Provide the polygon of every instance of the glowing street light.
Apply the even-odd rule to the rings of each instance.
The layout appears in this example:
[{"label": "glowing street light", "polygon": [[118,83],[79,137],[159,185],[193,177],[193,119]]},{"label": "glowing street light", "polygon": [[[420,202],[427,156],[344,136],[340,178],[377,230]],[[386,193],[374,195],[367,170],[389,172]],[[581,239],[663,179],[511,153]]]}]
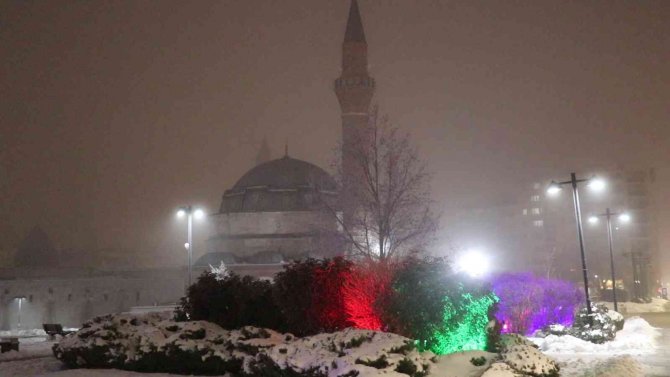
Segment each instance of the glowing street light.
[{"label": "glowing street light", "polygon": [[462,271],[466,273],[472,277],[480,277],[485,274],[489,271],[489,259],[484,255],[480,253],[475,251],[471,251],[463,255],[458,259],[457,266],[457,271]]},{"label": "glowing street light", "polygon": [[589,180],[588,187],[592,190],[596,192],[600,192],[604,190],[606,186],[606,185],[605,181],[599,178],[594,177]]},{"label": "glowing street light", "polygon": [[599,218],[596,216],[590,216],[588,220],[588,222],[595,225],[596,224],[599,222]]},{"label": "glowing street light", "polygon": [[179,208],[176,214],[178,218],[182,218],[187,215],[187,223],[188,241],[184,245],[188,253],[188,286],[191,286],[192,282],[192,259],[193,253],[192,226],[193,218],[200,219],[204,218],[205,212],[201,209],[195,209],[190,205]]},{"label": "glowing street light", "polygon": [[587,179],[577,179],[576,174],[574,171],[571,175],[570,180],[561,182],[552,181],[547,190],[548,195],[555,195],[561,191],[563,185],[570,185],[572,188],[573,200],[580,252],[583,276],[587,313],[590,320],[592,314],[591,309],[591,303],[589,293],[588,272],[585,255],[581,213],[578,189],[578,183],[581,183],[585,182],[593,191],[602,191],[606,185],[604,181],[595,177]]},{"label": "glowing street light", "polygon": [[605,213],[594,215],[590,217],[597,219],[600,217],[606,218],[607,225],[608,241],[610,257],[611,271],[612,288],[613,300],[614,311],[618,311],[618,304],[616,294],[615,265],[614,263],[613,252],[613,238],[611,218],[614,216],[618,216],[619,221],[625,223],[630,221],[631,217],[626,213],[617,213],[611,212],[610,208],[607,208]]},{"label": "glowing street light", "polygon": [[549,186],[548,185],[547,192],[548,194],[554,196],[552,195],[556,195],[562,191],[562,188],[560,184],[554,181],[553,180]]}]

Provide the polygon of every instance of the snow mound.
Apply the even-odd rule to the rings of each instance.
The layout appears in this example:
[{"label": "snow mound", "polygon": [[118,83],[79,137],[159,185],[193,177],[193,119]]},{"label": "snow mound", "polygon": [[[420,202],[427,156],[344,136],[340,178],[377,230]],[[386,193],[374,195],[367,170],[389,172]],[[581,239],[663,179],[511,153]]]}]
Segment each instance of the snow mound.
[{"label": "snow mound", "polygon": [[522,377],[522,375],[517,373],[514,369],[507,364],[502,362],[497,362],[492,364],[490,369],[489,369],[480,377]]},{"label": "snow mound", "polygon": [[[489,368],[490,364],[500,358],[498,354],[481,351],[464,351],[447,355],[439,356],[437,363],[430,372],[430,376],[449,377],[456,377],[478,375]],[[479,358],[484,358],[485,362],[483,365],[477,366],[473,365],[472,360]]]},{"label": "snow mound", "polygon": [[71,367],[102,368],[114,368],[139,371],[182,373],[250,375],[307,375],[317,377],[360,376],[419,377],[427,375],[434,364],[434,356],[431,352],[421,353],[414,350],[413,341],[398,335],[374,331],[352,329],[302,338],[297,338],[292,335],[249,326],[236,330],[225,330],[215,324],[203,321],[175,322],[164,313],[150,313],[145,315],[123,314],[98,317],[84,324],[82,329],[63,338],[53,349],[55,356]]},{"label": "snow mound", "polygon": [[506,352],[502,354],[502,360],[516,371],[522,374],[550,376],[558,376],[559,367],[555,361],[541,352],[535,346],[521,345],[513,345]]},{"label": "snow mound", "polygon": [[534,342],[522,335],[514,333],[509,334],[505,334],[501,335],[499,342],[499,346],[500,350],[504,353],[512,347],[518,345],[537,347]]},{"label": "snow mound", "polygon": [[627,320],[624,324],[624,328],[618,332],[612,341],[601,344],[596,344],[567,335],[562,336],[550,335],[545,338],[530,338],[536,344],[537,344],[542,351],[549,353],[566,354],[581,353],[610,355],[625,354],[642,354],[653,353],[658,346],[658,338],[660,334],[659,330],[653,327],[643,319],[638,317],[634,317]]}]

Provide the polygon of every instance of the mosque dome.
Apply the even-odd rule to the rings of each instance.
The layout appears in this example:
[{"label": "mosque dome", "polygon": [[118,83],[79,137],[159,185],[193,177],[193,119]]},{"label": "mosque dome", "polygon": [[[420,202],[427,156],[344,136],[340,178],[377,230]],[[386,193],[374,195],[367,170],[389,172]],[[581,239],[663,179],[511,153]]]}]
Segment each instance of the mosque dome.
[{"label": "mosque dome", "polygon": [[311,163],[286,156],[256,166],[243,175],[232,188],[224,193],[220,210],[221,213],[250,212],[305,211],[319,208],[324,197],[334,197],[338,186],[335,181],[326,171]]}]

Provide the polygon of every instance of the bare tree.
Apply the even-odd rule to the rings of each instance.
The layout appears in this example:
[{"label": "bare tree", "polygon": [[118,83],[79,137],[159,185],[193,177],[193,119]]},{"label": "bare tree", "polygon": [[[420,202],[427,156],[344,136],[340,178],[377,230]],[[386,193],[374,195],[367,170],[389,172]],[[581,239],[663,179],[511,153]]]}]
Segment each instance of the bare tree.
[{"label": "bare tree", "polygon": [[431,201],[429,192],[430,174],[427,173],[425,163],[419,159],[417,149],[410,144],[409,134],[402,132],[388,121],[387,117],[380,117],[376,107],[369,118],[368,128],[360,132],[354,140],[344,141],[342,147],[342,161],[340,170],[341,188],[338,210],[329,207],[336,218],[340,228],[339,233],[347,251],[353,256],[360,256],[381,261],[386,261],[406,255],[410,253],[423,251],[433,235],[436,225],[436,219],[431,210]]}]

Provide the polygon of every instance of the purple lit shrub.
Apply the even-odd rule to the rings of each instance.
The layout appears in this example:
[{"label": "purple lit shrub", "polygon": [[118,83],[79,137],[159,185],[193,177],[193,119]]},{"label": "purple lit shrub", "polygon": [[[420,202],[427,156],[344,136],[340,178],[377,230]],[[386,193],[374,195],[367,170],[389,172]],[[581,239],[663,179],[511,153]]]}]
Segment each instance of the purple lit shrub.
[{"label": "purple lit shrub", "polygon": [[574,319],[574,315],[577,307],[583,304],[584,300],[583,294],[576,285],[568,281],[538,277],[530,273],[509,273],[498,275],[492,282],[494,293],[500,298],[499,307],[496,317],[503,325],[502,331],[506,333],[516,333],[528,335],[551,324],[559,324],[565,326],[570,326]]}]

